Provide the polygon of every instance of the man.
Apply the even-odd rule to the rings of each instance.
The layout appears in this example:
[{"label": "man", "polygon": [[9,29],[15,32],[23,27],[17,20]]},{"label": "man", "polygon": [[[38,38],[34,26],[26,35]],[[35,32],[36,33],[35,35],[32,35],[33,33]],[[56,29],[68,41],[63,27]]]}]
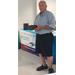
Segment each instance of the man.
[{"label": "man", "polygon": [[[40,57],[42,64],[43,65],[39,67],[35,70],[40,71],[46,69],[48,69],[49,73],[53,73],[54,71],[52,67],[53,61],[52,51],[52,47],[54,39],[52,32],[55,28],[55,20],[54,16],[51,12],[46,10],[47,6],[45,1],[40,1],[39,4],[39,8],[40,12],[36,17],[35,22],[34,20],[34,24],[38,26],[36,29],[34,29],[36,33],[36,53],[38,53]],[[47,57],[48,65],[48,67],[45,61],[45,57]]]}]

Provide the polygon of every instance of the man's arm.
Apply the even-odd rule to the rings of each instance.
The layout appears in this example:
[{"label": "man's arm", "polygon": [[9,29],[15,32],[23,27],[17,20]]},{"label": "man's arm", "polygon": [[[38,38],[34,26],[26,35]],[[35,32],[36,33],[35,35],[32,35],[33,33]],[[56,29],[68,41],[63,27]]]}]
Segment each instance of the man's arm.
[{"label": "man's arm", "polygon": [[49,26],[48,25],[44,26],[37,25],[38,27],[34,29],[35,31],[44,30],[49,30],[54,29]]},{"label": "man's arm", "polygon": [[53,29],[53,28],[47,25],[46,26],[42,26],[42,29],[49,30]]}]

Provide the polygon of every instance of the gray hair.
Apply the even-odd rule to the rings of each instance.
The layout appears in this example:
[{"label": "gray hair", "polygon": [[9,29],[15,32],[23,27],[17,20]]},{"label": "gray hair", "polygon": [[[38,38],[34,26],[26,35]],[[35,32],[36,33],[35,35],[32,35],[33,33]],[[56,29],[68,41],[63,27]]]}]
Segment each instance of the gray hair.
[{"label": "gray hair", "polygon": [[46,6],[47,4],[44,0],[40,0],[39,4],[40,2],[44,2]]}]

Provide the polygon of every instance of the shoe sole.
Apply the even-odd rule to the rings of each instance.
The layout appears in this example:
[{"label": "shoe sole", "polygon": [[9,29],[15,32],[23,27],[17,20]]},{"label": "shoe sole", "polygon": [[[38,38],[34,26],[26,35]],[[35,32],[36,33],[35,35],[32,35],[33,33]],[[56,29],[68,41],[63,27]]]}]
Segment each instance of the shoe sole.
[{"label": "shoe sole", "polygon": [[[52,73],[55,73],[54,70]],[[50,74],[51,74],[51,73],[47,72]]]},{"label": "shoe sole", "polygon": [[46,69],[38,70],[36,71],[40,71],[48,69],[47,67]]}]

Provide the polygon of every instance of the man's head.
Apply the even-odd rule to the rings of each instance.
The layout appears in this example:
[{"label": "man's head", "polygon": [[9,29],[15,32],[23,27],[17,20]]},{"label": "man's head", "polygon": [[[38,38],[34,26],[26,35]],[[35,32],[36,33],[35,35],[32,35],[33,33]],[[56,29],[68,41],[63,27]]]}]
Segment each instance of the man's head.
[{"label": "man's head", "polygon": [[46,10],[47,6],[45,1],[40,1],[39,4],[39,8],[40,12],[44,12]]}]

